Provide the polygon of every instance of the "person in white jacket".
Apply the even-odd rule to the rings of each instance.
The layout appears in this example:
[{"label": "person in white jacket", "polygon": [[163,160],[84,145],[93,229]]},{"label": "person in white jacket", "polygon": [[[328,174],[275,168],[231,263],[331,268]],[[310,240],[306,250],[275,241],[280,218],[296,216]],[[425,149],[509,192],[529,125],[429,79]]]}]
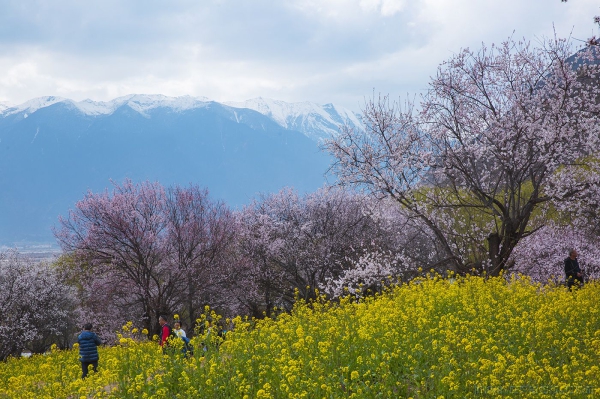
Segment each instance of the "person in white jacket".
[{"label": "person in white jacket", "polygon": [[181,337],[186,337],[186,335],[185,331],[181,328],[181,324],[179,321],[175,321],[174,323],[174,327],[173,331],[178,337],[183,338]]}]

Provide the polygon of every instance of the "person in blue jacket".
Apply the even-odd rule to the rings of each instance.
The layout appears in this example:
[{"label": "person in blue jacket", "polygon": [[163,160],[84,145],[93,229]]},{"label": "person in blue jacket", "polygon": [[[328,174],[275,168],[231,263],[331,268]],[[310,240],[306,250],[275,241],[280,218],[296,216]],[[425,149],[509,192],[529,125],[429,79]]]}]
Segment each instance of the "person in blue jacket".
[{"label": "person in blue jacket", "polygon": [[97,371],[99,357],[97,347],[101,344],[101,340],[95,333],[91,331],[92,327],[92,323],[86,323],[83,328],[83,331],[79,334],[78,338],[80,359],[82,367],[82,378],[86,378],[89,366],[92,365],[94,373]]}]

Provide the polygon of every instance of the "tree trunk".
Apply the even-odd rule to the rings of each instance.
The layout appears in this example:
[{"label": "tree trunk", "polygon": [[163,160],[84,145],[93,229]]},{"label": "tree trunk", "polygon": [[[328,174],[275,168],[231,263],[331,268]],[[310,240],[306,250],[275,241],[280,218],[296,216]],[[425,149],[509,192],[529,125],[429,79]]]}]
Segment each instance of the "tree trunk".
[{"label": "tree trunk", "polygon": [[487,237],[489,249],[489,259],[491,263],[491,268],[487,272],[487,276],[498,276],[502,268],[502,264],[498,256],[499,256],[501,239],[498,233],[492,233]]}]

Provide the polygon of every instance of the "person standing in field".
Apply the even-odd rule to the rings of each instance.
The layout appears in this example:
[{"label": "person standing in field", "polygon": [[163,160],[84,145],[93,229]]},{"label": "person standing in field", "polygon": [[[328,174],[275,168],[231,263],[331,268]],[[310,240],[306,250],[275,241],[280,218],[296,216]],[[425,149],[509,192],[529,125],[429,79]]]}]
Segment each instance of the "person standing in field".
[{"label": "person standing in field", "polygon": [[173,332],[176,333],[174,334],[181,338],[185,338],[186,337],[186,333],[185,332],[181,327],[181,322],[179,321],[175,321],[174,324],[174,328]]},{"label": "person standing in field", "polygon": [[191,344],[191,342],[189,338],[187,338],[186,333],[181,327],[181,323],[180,321],[176,321],[175,320],[174,325],[173,333],[183,341],[183,345],[182,352],[186,357],[189,355],[193,355],[193,348]]},{"label": "person standing in field", "polygon": [[92,323],[86,323],[83,328],[83,330],[78,336],[80,360],[82,368],[82,379],[86,378],[90,364],[93,368],[93,372],[97,372],[99,357],[97,347],[102,344],[100,339],[92,330]]},{"label": "person standing in field", "polygon": [[584,283],[583,274],[578,262],[577,258],[578,254],[576,250],[572,249],[569,253],[569,257],[566,258],[564,262],[564,268],[565,270],[567,287],[571,290],[572,286],[576,284],[581,287]]},{"label": "person standing in field", "polygon": [[171,328],[168,323],[166,317],[167,316],[159,316],[160,331],[159,344],[163,349],[164,350],[167,344],[168,339],[171,334]]}]

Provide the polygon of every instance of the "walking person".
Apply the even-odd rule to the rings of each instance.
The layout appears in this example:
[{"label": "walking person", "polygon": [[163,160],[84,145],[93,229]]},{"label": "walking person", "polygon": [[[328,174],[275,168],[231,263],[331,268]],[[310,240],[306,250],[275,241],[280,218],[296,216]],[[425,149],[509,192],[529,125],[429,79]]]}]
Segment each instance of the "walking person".
[{"label": "walking person", "polygon": [[97,347],[102,344],[100,339],[92,330],[92,323],[86,323],[83,328],[82,332],[78,336],[80,360],[82,368],[82,379],[86,378],[88,374],[88,370],[90,365],[92,366],[94,372],[97,372],[99,357]]},{"label": "walking person", "polygon": [[186,334],[184,330],[182,329],[180,321],[175,321],[174,324],[174,331],[173,329],[174,334],[181,338],[184,337],[186,337]]},{"label": "walking person", "polygon": [[584,284],[583,273],[579,265],[577,257],[578,255],[577,250],[573,249],[569,251],[569,256],[564,261],[564,268],[565,270],[567,287],[568,287],[570,291],[573,285],[581,286]]},{"label": "walking person", "polygon": [[159,316],[160,331],[159,344],[163,349],[164,353],[166,348],[168,344],[167,340],[170,336],[172,332],[172,330],[169,324],[168,324],[166,316]]},{"label": "walking person", "polygon": [[191,340],[186,336],[186,332],[182,329],[180,321],[175,321],[174,324],[173,334],[180,338],[183,342],[183,346],[182,351],[183,355],[186,357],[189,355],[193,355],[193,348],[191,344]]}]

